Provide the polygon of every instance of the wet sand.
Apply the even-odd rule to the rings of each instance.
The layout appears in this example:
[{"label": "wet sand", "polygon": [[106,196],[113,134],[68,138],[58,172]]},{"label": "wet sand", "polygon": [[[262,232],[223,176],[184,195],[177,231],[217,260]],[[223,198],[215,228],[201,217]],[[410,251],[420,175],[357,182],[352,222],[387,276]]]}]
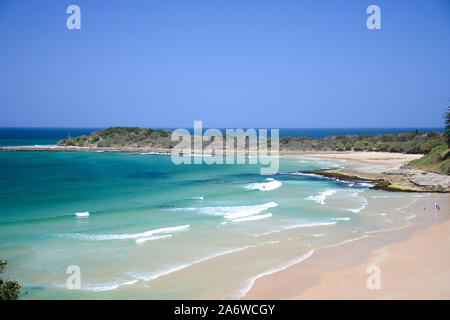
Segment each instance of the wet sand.
[{"label": "wet sand", "polygon": [[[243,299],[450,299],[450,225],[450,197],[445,194],[421,197],[404,211],[417,215],[408,227],[398,230],[368,234],[367,238],[345,243],[339,246],[318,249],[309,259],[282,271],[258,279]],[[368,290],[367,279],[372,275],[367,272],[367,268],[372,265],[379,266],[381,273],[381,289]],[[437,215],[432,208],[435,201],[441,205],[441,212]]]}]

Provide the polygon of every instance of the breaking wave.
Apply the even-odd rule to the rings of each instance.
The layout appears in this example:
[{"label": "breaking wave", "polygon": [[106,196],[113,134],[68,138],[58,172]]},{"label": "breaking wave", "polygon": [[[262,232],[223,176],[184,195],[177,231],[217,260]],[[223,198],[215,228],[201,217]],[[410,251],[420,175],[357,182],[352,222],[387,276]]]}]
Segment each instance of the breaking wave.
[{"label": "breaking wave", "polygon": [[269,191],[274,190],[282,186],[282,182],[275,180],[272,178],[267,178],[265,183],[251,183],[244,187],[247,189],[252,190]]}]

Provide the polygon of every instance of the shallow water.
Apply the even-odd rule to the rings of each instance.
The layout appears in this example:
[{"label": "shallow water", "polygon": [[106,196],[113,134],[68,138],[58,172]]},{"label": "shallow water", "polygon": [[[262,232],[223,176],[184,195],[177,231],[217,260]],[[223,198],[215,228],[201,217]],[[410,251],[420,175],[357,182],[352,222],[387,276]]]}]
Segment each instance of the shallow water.
[{"label": "shallow water", "polygon": [[[169,156],[140,154],[53,152],[0,152],[0,257],[9,261],[8,277],[19,281],[29,292],[28,298],[197,298],[202,297],[237,298],[243,295],[257,278],[300,262],[314,254],[315,249],[325,246],[332,246],[366,237],[371,232],[405,227],[413,217],[398,210],[412,201],[412,195],[369,190],[369,184],[343,182],[295,172],[302,170],[348,166],[348,162],[318,159],[280,158],[280,175],[260,176],[258,165],[173,165]],[[66,268],[75,264],[81,268],[81,290],[68,290]]]}]

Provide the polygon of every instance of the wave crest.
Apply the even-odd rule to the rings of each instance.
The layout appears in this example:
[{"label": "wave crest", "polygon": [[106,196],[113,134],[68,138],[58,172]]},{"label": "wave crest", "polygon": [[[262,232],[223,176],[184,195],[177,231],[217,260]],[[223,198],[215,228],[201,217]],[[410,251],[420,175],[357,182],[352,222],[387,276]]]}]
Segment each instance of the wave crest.
[{"label": "wave crest", "polygon": [[328,190],[323,192],[318,195],[314,196],[309,196],[306,198],[304,199],[309,200],[311,200],[324,206],[326,198],[336,193],[338,191],[334,190]]},{"label": "wave crest", "polygon": [[168,233],[182,231],[190,229],[190,225],[181,225],[183,226],[170,227],[162,228],[151,230],[145,232],[133,234],[105,234],[93,235],[76,233],[70,234],[65,234],[60,236],[66,237],[85,240],[118,240],[129,239],[148,238],[147,240],[153,240],[148,237],[150,237],[155,234],[164,233]]},{"label": "wave crest", "polygon": [[269,191],[274,190],[282,186],[282,182],[275,180],[272,178],[267,178],[265,183],[252,183],[245,186],[246,189],[252,190]]}]

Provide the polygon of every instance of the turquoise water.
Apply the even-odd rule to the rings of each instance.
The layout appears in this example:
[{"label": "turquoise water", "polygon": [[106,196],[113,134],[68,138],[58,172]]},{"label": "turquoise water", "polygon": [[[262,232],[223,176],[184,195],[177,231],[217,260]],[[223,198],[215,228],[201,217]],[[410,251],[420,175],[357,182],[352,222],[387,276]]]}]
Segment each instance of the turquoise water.
[{"label": "turquoise water", "polygon": [[[308,258],[317,248],[367,236],[367,232],[404,226],[410,218],[396,209],[408,203],[404,198],[380,191],[369,191],[367,184],[339,182],[309,175],[299,175],[296,171],[347,166],[346,162],[315,159],[280,158],[280,175],[260,176],[258,165],[173,165],[170,156],[139,154],[57,152],[0,152],[0,257],[9,261],[8,277],[19,281],[29,292],[28,298],[195,298],[202,297],[235,298],[243,295],[257,276]],[[66,268],[75,264],[81,268],[81,290],[68,290]]]}]

